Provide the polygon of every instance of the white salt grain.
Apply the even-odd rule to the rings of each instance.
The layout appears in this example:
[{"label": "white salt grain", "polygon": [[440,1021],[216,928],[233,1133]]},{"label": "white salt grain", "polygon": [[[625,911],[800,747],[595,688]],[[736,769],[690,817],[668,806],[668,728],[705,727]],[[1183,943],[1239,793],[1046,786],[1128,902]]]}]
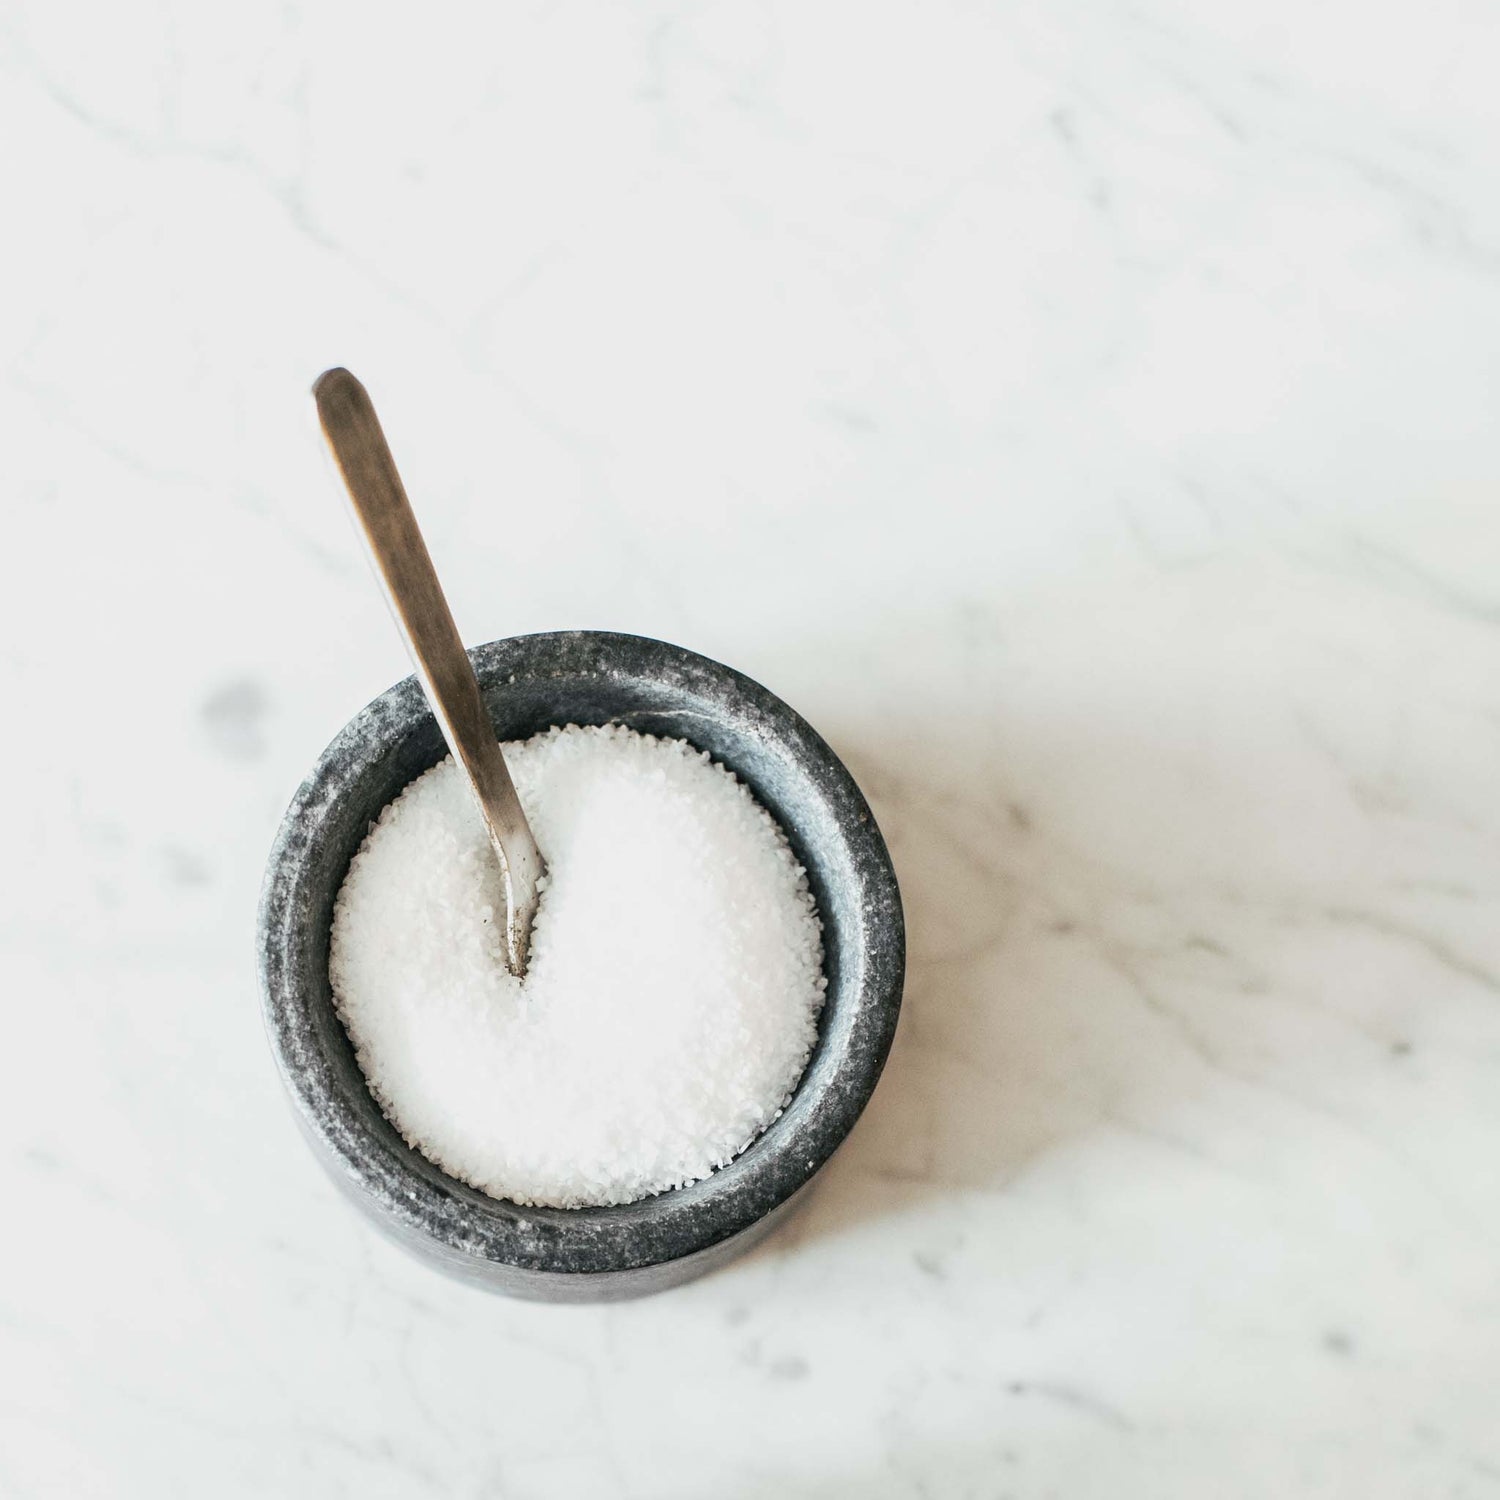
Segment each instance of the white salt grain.
[{"label": "white salt grain", "polygon": [[504,750],[549,870],[524,986],[505,970],[500,942],[504,908],[498,870],[470,795],[450,759],[415,780],[384,811],[353,861],[336,902],[329,962],[335,1000],[373,1093],[406,1140],[455,1177],[517,1203],[567,1207],[623,1203],[703,1178],[738,1154],[775,1118],[802,1076],[823,998],[821,927],[806,880],[779,827],[732,775],[686,744],[620,729],[567,727]]}]

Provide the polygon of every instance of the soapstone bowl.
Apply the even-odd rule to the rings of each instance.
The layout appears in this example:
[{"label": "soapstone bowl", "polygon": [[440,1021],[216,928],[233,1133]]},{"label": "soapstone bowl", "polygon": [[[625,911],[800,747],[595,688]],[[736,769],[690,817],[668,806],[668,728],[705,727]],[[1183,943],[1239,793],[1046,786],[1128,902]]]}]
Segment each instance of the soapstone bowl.
[{"label": "soapstone bowl", "polygon": [[665,1290],[725,1264],[769,1232],[853,1127],[875,1087],[897,1027],[904,971],[904,929],[898,887],[884,842],[861,792],[831,749],[799,715],[761,686],[719,663],[655,639],[576,630],[497,640],[470,652],[487,706],[501,740],[524,739],[552,725],[621,723],[644,733],[686,739],[737,774],[778,820],[808,876],[824,924],[826,999],[815,1049],[804,1077],[782,1115],[738,1158],[703,1181],[619,1207],[564,1209],[516,1206],[458,1182],[404,1143],[369,1093],[330,995],[328,948],[333,903],[352,857],[383,806],[447,752],[419,685],[409,677],[374,700],[333,740],[291,802],[269,858],[257,927],[264,1015],[277,1063],[305,1136],[334,1181],[374,1224],[422,1260],[498,1292],[547,1301],[607,1301]]}]

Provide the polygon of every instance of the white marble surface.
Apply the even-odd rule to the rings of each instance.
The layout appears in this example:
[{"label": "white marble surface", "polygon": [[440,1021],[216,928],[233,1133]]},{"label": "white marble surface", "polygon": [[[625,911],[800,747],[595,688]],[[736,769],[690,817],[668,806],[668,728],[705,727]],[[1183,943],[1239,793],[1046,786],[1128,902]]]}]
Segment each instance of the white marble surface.
[{"label": "white marble surface", "polygon": [[[1485,3],[973,4],[51,5],[12,0],[0,13],[4,541],[0,551],[7,827],[0,890],[0,1202],[0,1492],[7,1496],[983,1497],[994,1500],[1500,1495],[1500,114],[1498,13]],[[262,1039],[251,962],[252,908],[273,823],[304,769],[346,716],[406,669],[315,444],[306,387],[329,362],[357,369],[377,394],[468,636],[587,624],[659,634],[740,665],[807,712],[863,778],[893,845],[911,917],[909,1010],[877,1101],[796,1226],[729,1272],[657,1300],[602,1310],[517,1306],[441,1282],[377,1240],[339,1204],[296,1138]]]}]

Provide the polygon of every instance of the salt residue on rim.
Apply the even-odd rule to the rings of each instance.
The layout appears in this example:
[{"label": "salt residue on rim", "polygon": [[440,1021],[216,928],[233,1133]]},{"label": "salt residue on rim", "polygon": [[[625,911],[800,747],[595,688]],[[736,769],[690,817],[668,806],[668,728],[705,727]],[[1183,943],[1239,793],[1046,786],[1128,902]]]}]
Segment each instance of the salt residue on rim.
[{"label": "salt residue on rim", "polygon": [[814,1046],[823,993],[821,926],[805,876],[778,825],[732,774],[689,745],[614,727],[568,727],[506,748],[506,756],[550,869],[524,987],[504,969],[499,878],[481,821],[451,760],[423,774],[386,808],[350,868],[335,907],[329,960],[335,1001],[372,1092],[405,1140],[454,1177],[511,1202],[563,1207],[622,1204],[703,1178],[746,1148],[790,1100]]}]

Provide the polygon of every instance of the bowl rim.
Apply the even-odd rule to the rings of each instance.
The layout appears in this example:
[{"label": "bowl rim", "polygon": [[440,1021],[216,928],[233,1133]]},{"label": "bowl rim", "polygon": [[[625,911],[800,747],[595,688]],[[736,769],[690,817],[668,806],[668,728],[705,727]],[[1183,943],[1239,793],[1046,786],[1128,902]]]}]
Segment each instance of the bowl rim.
[{"label": "bowl rim", "polygon": [[[822,1167],[855,1124],[874,1090],[894,1039],[904,978],[905,936],[899,889],[886,844],[865,798],[838,756],[802,716],[756,681],[719,662],[662,640],[612,631],[570,630],[503,637],[469,651],[487,698],[521,679],[614,676],[728,704],[789,762],[826,807],[853,875],[857,941],[839,960],[854,963],[835,1061],[815,1079],[812,1060],[784,1112],[744,1152],[700,1182],[615,1207],[562,1209],[523,1206],[490,1196],[449,1176],[401,1140],[368,1124],[368,1101],[356,1106],[320,1041],[332,995],[299,981],[296,957],[314,937],[308,860],[342,799],[389,749],[432,718],[414,675],[379,694],[333,737],[291,800],[270,850],[259,904],[257,941],[264,1022],[281,1077],[306,1133],[347,1191],[407,1243],[426,1241],[439,1258],[553,1278],[636,1270],[693,1255],[745,1231],[792,1196]],[[822,1048],[833,988],[818,1029]]]}]

